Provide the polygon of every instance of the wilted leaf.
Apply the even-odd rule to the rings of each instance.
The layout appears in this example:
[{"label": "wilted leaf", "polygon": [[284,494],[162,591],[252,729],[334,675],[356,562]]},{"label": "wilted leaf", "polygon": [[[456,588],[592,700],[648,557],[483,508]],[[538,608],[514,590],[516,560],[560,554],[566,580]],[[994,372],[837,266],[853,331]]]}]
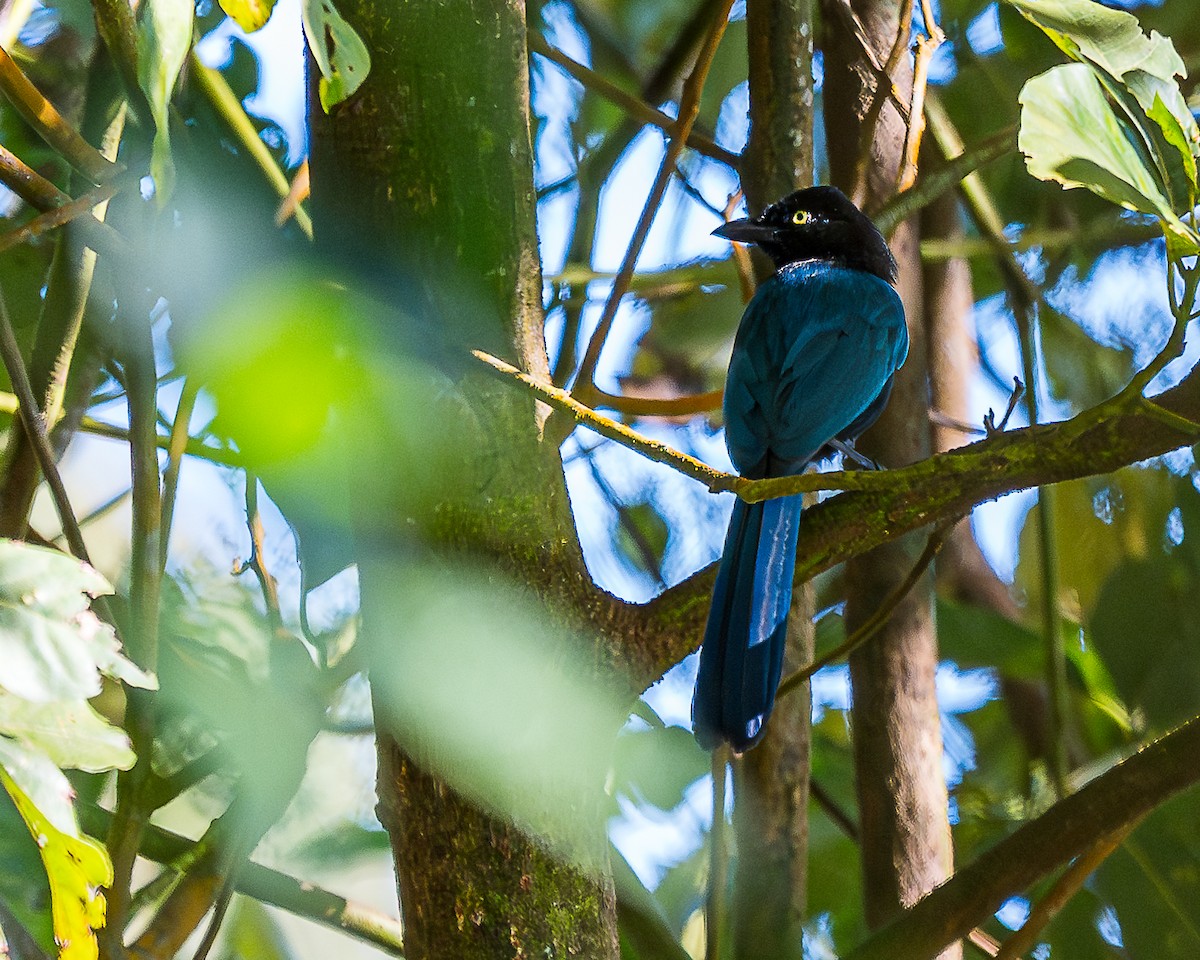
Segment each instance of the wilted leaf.
[{"label": "wilted leaf", "polygon": [[50,885],[55,938],[60,947],[59,960],[94,960],[99,954],[94,930],[104,926],[106,901],[98,889],[113,883],[112,867],[105,849],[90,838],[80,835],[72,812],[68,829],[63,830],[40,810],[5,771],[0,770],[0,780],[16,805],[39,847]]},{"label": "wilted leaf", "polygon": [[370,56],[365,44],[352,27],[343,19],[330,0],[302,0],[302,19],[304,31],[321,75],[318,87],[321,104],[326,112],[353,94],[367,77],[370,69]]},{"label": "wilted leaf", "polygon": [[101,673],[139,687],[153,687],[154,681],[121,655],[115,633],[89,610],[90,597],[111,593],[111,587],[95,570],[59,552],[0,539],[0,685],[17,696],[36,701],[87,699],[100,693]]},{"label": "wilted leaf", "polygon": [[151,161],[151,174],[154,178],[157,203],[161,209],[166,204],[174,185],[174,164],[171,156],[169,104],[176,81],[192,42],[192,29],[195,5],[191,0],[146,0],[148,8],[142,11],[140,33],[138,41],[138,79],[149,103],[155,127]]}]

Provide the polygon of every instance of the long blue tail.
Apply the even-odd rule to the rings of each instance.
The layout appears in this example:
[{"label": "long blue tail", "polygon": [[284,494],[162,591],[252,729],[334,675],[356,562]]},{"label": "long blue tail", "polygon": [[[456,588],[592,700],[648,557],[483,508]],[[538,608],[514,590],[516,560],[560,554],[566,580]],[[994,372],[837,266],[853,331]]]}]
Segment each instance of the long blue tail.
[{"label": "long blue tail", "polygon": [[693,722],[696,739],[708,750],[725,741],[740,753],[760,740],[780,681],[786,636],[786,620],[791,600],[797,538],[801,511],[800,495],[749,504],[739,500],[735,503],[716,580],[701,652],[693,704]]}]

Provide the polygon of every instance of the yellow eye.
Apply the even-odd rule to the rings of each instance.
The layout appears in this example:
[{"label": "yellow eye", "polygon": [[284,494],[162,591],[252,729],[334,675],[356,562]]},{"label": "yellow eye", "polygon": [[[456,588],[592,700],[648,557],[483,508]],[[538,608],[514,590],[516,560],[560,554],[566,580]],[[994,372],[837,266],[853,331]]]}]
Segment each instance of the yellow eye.
[{"label": "yellow eye", "polygon": [[792,216],[792,223],[796,225],[804,225],[812,218],[809,212],[803,210],[799,210]]}]

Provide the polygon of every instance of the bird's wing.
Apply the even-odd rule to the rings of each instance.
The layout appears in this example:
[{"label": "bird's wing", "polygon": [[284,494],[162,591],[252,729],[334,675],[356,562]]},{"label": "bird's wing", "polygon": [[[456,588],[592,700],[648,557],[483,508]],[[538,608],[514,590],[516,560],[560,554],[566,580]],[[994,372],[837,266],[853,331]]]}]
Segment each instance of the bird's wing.
[{"label": "bird's wing", "polygon": [[888,284],[869,274],[820,265],[802,271],[787,269],[765,284],[746,311],[731,360],[725,402],[727,440],[734,463],[742,472],[798,472],[829,439],[836,436],[866,410],[904,359],[907,351],[907,333],[900,299]]}]

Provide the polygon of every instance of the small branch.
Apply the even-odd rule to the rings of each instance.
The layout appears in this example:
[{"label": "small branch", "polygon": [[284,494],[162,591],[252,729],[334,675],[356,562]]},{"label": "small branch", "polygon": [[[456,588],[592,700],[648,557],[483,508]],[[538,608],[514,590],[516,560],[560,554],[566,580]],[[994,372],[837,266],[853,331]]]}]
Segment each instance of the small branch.
[{"label": "small branch", "polygon": [[[867,198],[867,184],[871,161],[871,153],[883,107],[890,97],[897,105],[903,101],[892,80],[892,75],[897,68],[906,49],[913,15],[914,0],[903,0],[897,15],[897,32],[886,64],[879,65],[877,56],[862,23],[847,0],[843,5],[840,1],[838,7],[876,74],[875,85],[871,101],[862,119],[859,135],[859,150],[855,165],[853,195],[855,203],[861,207]],[[911,128],[911,114],[907,113],[904,118]]]},{"label": "small branch", "polygon": [[[325,890],[307,881],[302,881],[253,862],[245,862],[234,881],[236,890],[242,894],[374,945],[390,956],[403,957],[402,930],[398,920]],[[152,825],[147,828],[142,855],[161,864],[175,861],[196,845],[194,841]],[[97,805],[81,802],[77,806],[84,830],[93,835],[106,833],[113,816]]]},{"label": "small branch", "polygon": [[247,527],[251,538],[251,557],[233,571],[237,577],[251,569],[258,580],[266,607],[268,620],[274,637],[291,638],[284,628],[276,580],[267,569],[263,558],[264,550],[264,530],[258,504],[258,477],[248,471],[245,476],[245,503]]},{"label": "small branch", "polygon": [[106,46],[121,78],[127,99],[139,115],[143,113],[144,97],[141,92],[138,77],[138,44],[137,27],[132,6],[128,0],[93,0],[92,5],[98,33]]},{"label": "small branch", "polygon": [[[624,110],[633,119],[659,128],[673,137],[678,121],[640,98],[629,93],[600,74],[574,60],[550,45],[538,29],[530,29],[529,34],[529,49],[560,67],[587,90],[600,96]],[[723,163],[736,170],[740,161],[740,156],[727,150],[699,132],[692,131],[687,134],[685,143],[700,154]]]},{"label": "small branch", "polygon": [[710,848],[709,871],[705,905],[705,957],[719,958],[722,939],[721,934],[722,921],[726,913],[726,890],[728,882],[729,854],[729,834],[725,817],[727,771],[729,760],[728,751],[722,745],[712,752],[711,760],[712,790],[712,822],[709,838]]},{"label": "small branch", "polygon": [[95,206],[111,198],[121,189],[121,185],[115,182],[108,182],[77,198],[45,212],[26,223],[0,235],[0,253],[33,240],[84,216],[91,216],[95,219],[91,212]]},{"label": "small branch", "polygon": [[[914,67],[912,96],[909,120],[907,125],[902,163],[897,180],[897,193],[910,188],[916,180],[922,135],[925,127],[924,104],[930,63],[938,48],[945,39],[936,22],[927,21],[927,26],[932,32],[930,36],[918,38]],[[923,10],[927,5],[927,0],[923,0]]]},{"label": "small branch", "polygon": [[620,303],[628,289],[637,262],[677,162],[698,115],[701,93],[719,43],[724,34],[733,0],[722,0],[694,67],[684,83],[679,105],[678,118],[669,132],[671,138],[607,301],[581,361],[576,383],[577,390],[581,388],[586,399],[593,384],[594,373]]},{"label": "small branch", "polygon": [[1023,926],[1005,940],[996,956],[996,960],[1018,960],[1035,947],[1042,931],[1079,890],[1095,870],[1119,847],[1136,826],[1136,822],[1124,826],[1110,835],[1101,837],[1066,869],[1043,898],[1033,905]]},{"label": "small branch", "polygon": [[906,578],[889,595],[869,619],[865,622],[841,644],[809,665],[794,672],[780,682],[777,692],[777,698],[781,698],[807,681],[818,671],[847,657],[871,639],[888,621],[895,610],[916,585],[940,550],[947,532],[955,524],[949,523],[940,527],[931,534],[922,553],[914,564]]},{"label": "small branch", "polygon": [[1200,766],[1194,761],[1200,750],[1200,718],[1194,718],[1102,774],[1002,840],[957,873],[854,950],[844,955],[844,960],[923,960],[934,957],[996,911],[1007,898],[1023,891],[1060,865],[1095,847],[1097,836],[1110,835],[1129,827],[1176,794],[1200,782]]},{"label": "small branch", "polygon": [[96,184],[110,179],[124,169],[121,165],[112,162],[83,138],[61,115],[51,102],[44,97],[6,50],[0,45],[0,87],[17,111],[41,138],[74,168]]},{"label": "small branch", "polygon": [[236,871],[235,865],[224,880],[213,907],[212,917],[203,937],[194,955],[194,960],[207,960],[228,910],[234,891],[234,879]]},{"label": "small branch", "polygon": [[91,563],[82,533],[61,477],[29,378],[3,295],[0,290],[0,355],[18,401],[18,412],[52,496],[65,537],[73,555],[84,562]]},{"label": "small branch", "polygon": [[[918,181],[912,186],[890,197],[872,216],[877,228],[886,236],[890,236],[899,224],[955,187],[968,175],[1015,149],[1017,127],[1013,125],[995,133],[932,171],[923,171]],[[961,256],[960,241],[955,239],[946,256]],[[922,255],[929,258],[925,249],[938,241],[922,242]],[[994,251],[990,245],[985,249],[990,254]]]},{"label": "small branch", "polygon": [[646,397],[627,395],[613,395],[598,389],[594,392],[596,408],[610,408],[620,413],[632,416],[663,417],[681,417],[721,409],[723,390],[710,391],[705,393],[668,398]]},{"label": "small branch", "polygon": [[187,449],[189,439],[189,426],[199,391],[199,385],[195,378],[185,378],[168,442],[168,462],[164,475],[162,501],[161,538],[161,566],[165,568],[169,550],[169,543],[183,457]]}]

